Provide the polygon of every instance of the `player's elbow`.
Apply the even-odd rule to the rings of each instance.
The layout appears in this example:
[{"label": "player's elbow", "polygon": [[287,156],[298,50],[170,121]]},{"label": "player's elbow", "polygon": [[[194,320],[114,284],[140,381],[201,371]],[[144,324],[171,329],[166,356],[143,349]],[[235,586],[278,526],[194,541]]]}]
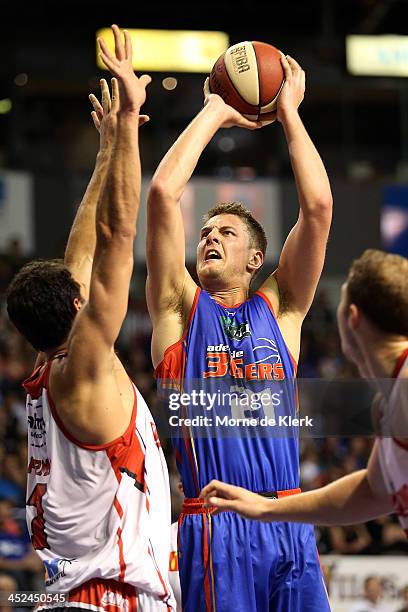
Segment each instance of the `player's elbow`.
[{"label": "player's elbow", "polygon": [[112,223],[106,223],[102,221],[96,222],[96,229],[97,241],[102,244],[110,244],[129,243],[133,244],[136,236],[136,228],[129,224],[119,221]]},{"label": "player's elbow", "polygon": [[148,203],[155,206],[159,205],[163,208],[168,204],[172,205],[174,201],[179,199],[178,195],[173,189],[170,181],[159,177],[154,177],[150,185],[148,196]]}]

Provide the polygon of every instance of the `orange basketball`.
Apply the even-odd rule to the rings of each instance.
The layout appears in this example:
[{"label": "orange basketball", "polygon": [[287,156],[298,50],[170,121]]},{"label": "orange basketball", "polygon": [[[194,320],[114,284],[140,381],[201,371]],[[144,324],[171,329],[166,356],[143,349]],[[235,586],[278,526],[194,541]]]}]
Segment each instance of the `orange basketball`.
[{"label": "orange basketball", "polygon": [[278,97],[284,83],[284,74],[280,59],[281,53],[278,49],[269,44],[256,41],[251,42],[245,41],[229,47],[225,53],[220,56],[214,65],[210,74],[209,83],[210,92],[220,95],[226,103],[234,108],[247,118],[256,121],[270,119],[270,113],[276,109]]}]

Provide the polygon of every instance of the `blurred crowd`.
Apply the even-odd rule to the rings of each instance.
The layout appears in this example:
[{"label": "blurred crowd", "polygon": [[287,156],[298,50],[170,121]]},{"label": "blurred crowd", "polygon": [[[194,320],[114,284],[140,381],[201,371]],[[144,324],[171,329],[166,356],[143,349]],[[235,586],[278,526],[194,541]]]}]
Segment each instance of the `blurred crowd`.
[{"label": "blurred crowd", "polygon": [[[3,297],[0,301],[0,591],[5,583],[19,590],[35,590],[42,582],[42,567],[32,550],[25,523],[25,485],[27,465],[27,425],[24,393],[20,383],[31,373],[35,354],[9,323]],[[359,377],[341,354],[334,311],[325,292],[321,291],[317,296],[304,325],[298,375],[301,379],[330,381],[334,379],[348,381]],[[365,467],[373,441],[373,435],[325,436],[317,438],[301,437],[301,485],[303,490],[320,487],[350,472]],[[117,349],[131,377],[145,398],[160,429],[160,415],[150,357],[151,326],[145,304],[143,291],[135,285],[129,301],[129,310],[117,343]],[[384,517],[366,524],[346,527],[316,528],[319,553],[358,554],[408,554],[408,542],[396,519],[392,517]],[[8,249],[0,255],[0,296],[4,294],[8,282],[24,261],[17,242],[10,241]],[[172,493],[172,519],[177,520],[183,499],[170,440],[162,434],[161,442],[168,462]],[[336,411],[343,408],[339,402],[333,406]]]}]

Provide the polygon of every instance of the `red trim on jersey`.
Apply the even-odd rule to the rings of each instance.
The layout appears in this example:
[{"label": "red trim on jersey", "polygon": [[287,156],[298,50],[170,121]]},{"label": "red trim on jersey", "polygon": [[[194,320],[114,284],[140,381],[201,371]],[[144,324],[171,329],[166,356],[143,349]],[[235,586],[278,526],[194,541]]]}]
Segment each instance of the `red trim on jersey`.
[{"label": "red trim on jersey", "polygon": [[255,295],[258,295],[266,302],[270,309],[275,319],[277,318],[273,307],[271,302],[267,296],[267,295],[262,292],[262,291],[259,290],[255,292]]},{"label": "red trim on jersey", "polygon": [[[277,322],[277,318],[276,316],[272,305],[268,297],[262,292],[258,290],[255,294],[255,295],[259,295],[266,303],[270,309],[274,318]],[[285,341],[285,345],[291,359],[292,363],[294,367],[294,374],[296,377],[298,367],[298,363],[297,362],[290,351]]]},{"label": "red trim on jersey", "polygon": [[58,427],[64,435],[70,442],[83,449],[91,451],[100,451],[110,449],[120,443],[128,445],[132,434],[135,429],[135,425],[137,408],[136,391],[134,385],[132,384],[134,395],[134,403],[129,424],[123,434],[110,442],[102,445],[92,445],[83,443],[77,439],[67,430],[58,413],[48,387],[49,376],[51,363],[44,372],[44,386],[46,390],[51,413]]},{"label": "red trim on jersey", "polygon": [[402,439],[393,437],[393,440],[395,444],[396,444],[403,449],[407,451],[408,451],[408,440],[407,442],[403,442]]},{"label": "red trim on jersey", "polygon": [[[123,583],[125,579],[126,564],[124,558],[123,550],[122,529],[118,526],[117,535],[118,539],[119,557],[120,572],[119,577],[119,582]],[[120,517],[124,515],[122,510],[122,515],[119,515]]]},{"label": "red trim on jersey", "polygon": [[190,311],[187,323],[182,336],[180,340],[167,347],[164,353],[162,361],[157,366],[154,371],[154,378],[161,378],[165,380],[167,378],[173,378],[171,371],[169,376],[165,373],[163,374],[166,358],[171,352],[180,347],[186,338],[189,328],[197,307],[199,296],[201,291],[200,287],[197,287],[194,298],[191,310]]},{"label": "red trim on jersey", "polygon": [[203,556],[204,578],[204,585],[205,597],[206,611],[211,612],[211,594],[209,572],[209,548],[207,534],[207,516],[204,512],[202,515],[203,523]]},{"label": "red trim on jersey", "polygon": [[165,583],[162,576],[153,554],[152,553],[151,549],[149,548],[148,552],[152,559],[157,573],[160,581],[162,585],[164,592],[163,598],[168,598],[169,594],[169,592]]},{"label": "red trim on jersey", "polygon": [[405,361],[408,357],[408,348],[402,352],[402,353],[397,360],[394,370],[392,374],[392,378],[397,378],[400,372]]}]

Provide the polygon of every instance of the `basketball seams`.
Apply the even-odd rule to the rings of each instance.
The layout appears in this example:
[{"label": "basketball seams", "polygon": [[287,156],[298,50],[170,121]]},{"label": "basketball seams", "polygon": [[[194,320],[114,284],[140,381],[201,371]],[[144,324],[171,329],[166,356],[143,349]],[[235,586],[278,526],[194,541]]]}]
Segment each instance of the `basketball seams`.
[{"label": "basketball seams", "polygon": [[255,108],[254,105],[250,104],[241,94],[234,83],[234,82],[229,73],[227,65],[225,61],[225,56],[227,52],[225,52],[223,62],[224,60],[225,73],[231,86],[236,94],[242,102],[246,104],[249,107]]},{"label": "basketball seams", "polygon": [[258,62],[258,57],[256,47],[254,43],[252,42],[251,44],[255,54],[257,71],[258,85],[258,108],[257,119],[255,120],[259,121],[261,117],[261,111],[262,89],[262,82],[260,76],[260,70]]}]

